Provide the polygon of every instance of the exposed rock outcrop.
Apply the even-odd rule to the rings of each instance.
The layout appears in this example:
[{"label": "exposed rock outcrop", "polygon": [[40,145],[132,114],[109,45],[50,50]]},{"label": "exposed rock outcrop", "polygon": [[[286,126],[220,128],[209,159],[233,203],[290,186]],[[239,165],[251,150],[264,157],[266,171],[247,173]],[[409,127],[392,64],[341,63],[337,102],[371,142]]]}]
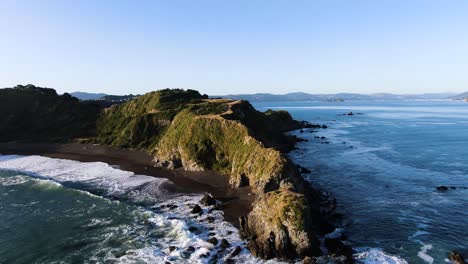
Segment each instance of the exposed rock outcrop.
[{"label": "exposed rock outcrop", "polygon": [[[133,119],[148,120],[149,125],[135,124],[139,126],[148,127],[153,134],[146,134],[143,146],[155,156],[154,162],[156,166],[166,167],[171,169],[179,167],[192,171],[214,170],[230,176],[230,182],[233,188],[250,186],[256,197],[252,211],[241,219],[241,235],[248,240],[248,247],[255,256],[267,259],[276,257],[286,259],[298,258],[321,255],[320,246],[317,238],[334,228],[328,226],[326,217],[320,213],[321,198],[319,193],[308,186],[302,177],[298,168],[284,155],[285,151],[291,150],[299,138],[285,135],[284,132],[302,128],[328,128],[324,125],[314,125],[293,120],[288,112],[268,110],[265,114],[257,111],[247,102],[222,99],[204,99],[192,92],[190,96],[184,96],[176,106],[160,98],[157,92],[142,96],[132,101],[113,107],[102,120],[127,120],[129,113],[133,113]],[[133,133],[126,132],[129,128],[128,124],[120,134],[113,130],[112,135],[118,135],[111,141],[119,145],[134,144],[134,139],[140,137],[137,132]],[[121,133],[129,134],[127,141],[121,137]],[[305,167],[302,173],[311,173]],[[111,127],[121,127],[114,122]],[[206,196],[206,204],[212,200]],[[162,118],[169,122],[161,122]],[[194,208],[194,213],[200,211]],[[183,94],[182,90],[176,93]]]},{"label": "exposed rock outcrop", "polygon": [[288,190],[277,190],[265,194],[259,197],[255,203],[252,212],[245,218],[240,218],[241,235],[248,240],[248,246],[253,255],[262,258],[268,259],[276,257],[281,258],[288,259],[300,257],[319,255],[320,253],[318,240],[314,236],[315,231],[311,221],[310,205],[304,195]]}]

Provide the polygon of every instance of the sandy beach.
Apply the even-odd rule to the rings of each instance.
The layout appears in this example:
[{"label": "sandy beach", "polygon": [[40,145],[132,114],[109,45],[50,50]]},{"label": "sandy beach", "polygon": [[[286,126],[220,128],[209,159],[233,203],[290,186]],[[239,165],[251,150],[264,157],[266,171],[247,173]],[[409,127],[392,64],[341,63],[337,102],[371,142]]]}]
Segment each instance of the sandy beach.
[{"label": "sandy beach", "polygon": [[10,142],[6,143],[0,143],[0,154],[35,155],[39,155],[47,157],[74,160],[82,162],[97,162],[97,161],[119,166],[123,170],[130,171],[136,174],[145,175],[168,179],[174,183],[174,189],[170,191],[185,193],[202,193],[206,192],[211,193],[214,197],[222,202],[222,208],[226,220],[236,226],[238,226],[238,220],[240,216],[247,215],[251,209],[251,205],[255,197],[251,192],[250,187],[245,187],[234,189],[230,188],[228,176],[222,175],[213,171],[194,172],[186,171],[182,169],[170,170],[153,167],[152,162],[153,157],[143,151],[118,149],[111,147],[87,144],[73,143],[60,144],[58,143],[27,143]]}]

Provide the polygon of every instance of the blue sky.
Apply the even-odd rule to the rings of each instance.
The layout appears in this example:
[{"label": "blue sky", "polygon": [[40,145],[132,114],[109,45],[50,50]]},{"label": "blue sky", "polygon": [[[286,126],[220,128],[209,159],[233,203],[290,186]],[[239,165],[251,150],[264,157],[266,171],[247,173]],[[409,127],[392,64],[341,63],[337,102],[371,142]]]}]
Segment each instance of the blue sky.
[{"label": "blue sky", "polygon": [[468,1],[416,0],[333,0],[285,1],[263,0],[210,1],[204,0],[126,1],[0,0],[0,88],[28,83],[55,88],[60,92],[71,91],[103,92],[116,94],[141,93],[167,87],[193,88],[209,94],[248,93],[262,92],[281,93],[300,91],[316,93],[357,92],[362,93],[383,92],[406,93],[439,92],[451,91],[460,92],[468,91]]}]

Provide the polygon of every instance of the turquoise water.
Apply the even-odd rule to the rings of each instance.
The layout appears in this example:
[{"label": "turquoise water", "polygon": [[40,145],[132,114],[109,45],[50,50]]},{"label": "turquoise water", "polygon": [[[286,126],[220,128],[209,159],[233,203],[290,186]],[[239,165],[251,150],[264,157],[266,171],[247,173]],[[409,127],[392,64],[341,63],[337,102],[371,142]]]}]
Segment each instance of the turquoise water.
[{"label": "turquoise water", "polygon": [[[468,187],[468,103],[448,101],[400,101],[398,102],[355,102],[333,103],[308,102],[282,103],[259,103],[255,105],[258,110],[265,110],[270,108],[287,110],[297,119],[328,125],[330,129],[318,129],[316,133],[294,133],[310,141],[298,144],[298,149],[290,153],[293,160],[313,171],[307,178],[312,182],[335,195],[339,204],[338,210],[344,213],[348,225],[345,229],[345,233],[352,245],[362,250],[366,247],[373,248],[372,253],[381,250],[387,254],[397,256],[409,263],[446,263],[447,252],[458,249],[468,255],[468,189],[462,187]],[[446,192],[438,192],[435,188],[441,185],[457,187]],[[351,111],[356,114],[352,116],[342,115]],[[315,138],[315,136],[326,136],[325,140]],[[328,140],[330,144],[321,144]]]}]

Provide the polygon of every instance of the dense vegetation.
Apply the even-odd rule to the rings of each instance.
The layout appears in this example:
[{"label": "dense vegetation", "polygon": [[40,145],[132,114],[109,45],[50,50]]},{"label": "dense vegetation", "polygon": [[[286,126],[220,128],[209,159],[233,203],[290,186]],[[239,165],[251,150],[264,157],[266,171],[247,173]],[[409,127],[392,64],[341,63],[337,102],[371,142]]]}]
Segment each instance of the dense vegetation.
[{"label": "dense vegetation", "polygon": [[33,85],[19,85],[12,88],[0,89],[0,141],[23,140],[41,140],[54,141],[58,140],[62,141],[72,138],[93,136],[95,132],[95,124],[101,108],[98,105],[90,103],[81,103],[75,98],[67,94],[59,96],[55,90],[47,88],[40,88]]}]

